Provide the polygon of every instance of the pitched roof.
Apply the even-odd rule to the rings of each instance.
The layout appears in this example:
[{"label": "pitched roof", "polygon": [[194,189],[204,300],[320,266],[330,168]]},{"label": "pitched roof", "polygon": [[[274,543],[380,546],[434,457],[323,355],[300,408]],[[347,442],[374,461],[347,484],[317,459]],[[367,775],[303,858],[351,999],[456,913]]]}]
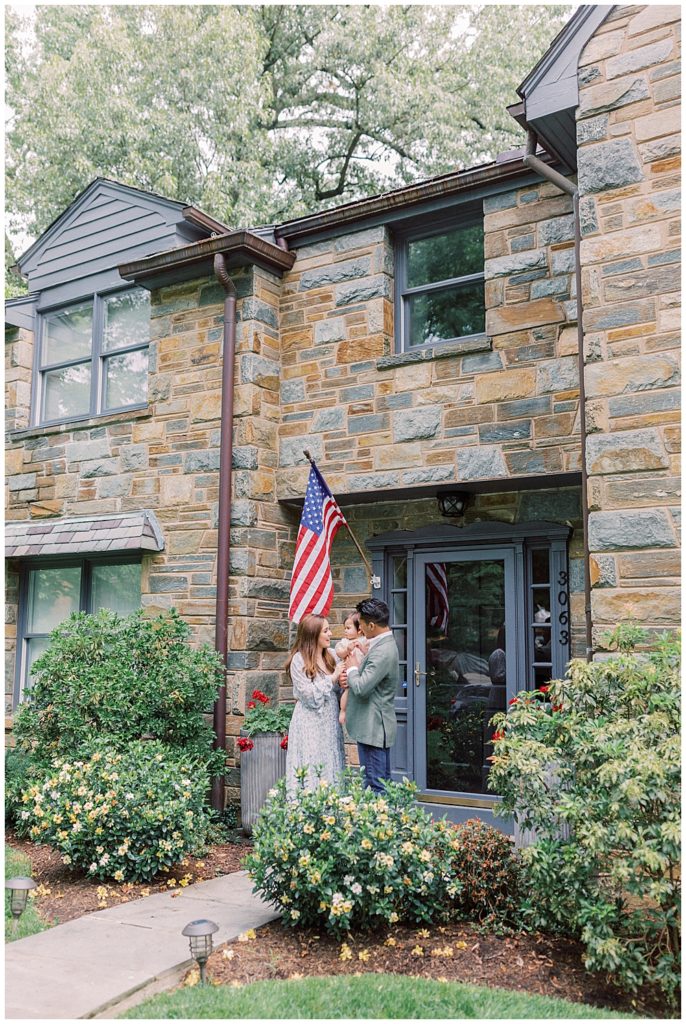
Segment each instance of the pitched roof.
[{"label": "pitched roof", "polygon": [[163,534],[153,511],[145,510],[89,516],[59,518],[40,521],[31,520],[7,523],[5,529],[6,557],[42,557],[50,555],[80,555],[96,553],[110,554],[145,550],[150,551],[160,551],[164,549]]}]

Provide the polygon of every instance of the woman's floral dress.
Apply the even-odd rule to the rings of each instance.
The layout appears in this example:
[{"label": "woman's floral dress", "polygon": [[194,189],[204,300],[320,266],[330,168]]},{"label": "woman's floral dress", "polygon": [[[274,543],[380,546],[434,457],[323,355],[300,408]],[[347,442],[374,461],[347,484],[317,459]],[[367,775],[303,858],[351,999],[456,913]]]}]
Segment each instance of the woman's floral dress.
[{"label": "woman's floral dress", "polygon": [[[319,671],[312,680],[306,674],[302,655],[296,652],[291,663],[290,671],[296,703],[289,728],[286,775],[288,792],[292,795],[296,790],[296,769],[306,766],[308,770],[305,785],[309,789],[315,788],[321,778],[332,784],[337,781],[345,765],[343,735],[338,719],[339,709],[337,695],[338,689],[331,676]],[[321,766],[321,772],[314,771],[317,766]]]}]

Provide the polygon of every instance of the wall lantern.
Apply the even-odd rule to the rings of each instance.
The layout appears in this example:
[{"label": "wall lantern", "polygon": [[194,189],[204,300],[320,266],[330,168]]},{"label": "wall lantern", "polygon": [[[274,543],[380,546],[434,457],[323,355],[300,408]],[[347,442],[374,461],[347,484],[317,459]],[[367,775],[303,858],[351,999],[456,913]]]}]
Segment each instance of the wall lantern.
[{"label": "wall lantern", "polygon": [[447,492],[437,494],[438,505],[441,515],[454,518],[463,516],[466,508],[469,496],[467,492]]},{"label": "wall lantern", "polygon": [[10,890],[10,909],[13,920],[13,932],[16,932],[19,919],[26,908],[27,904],[29,891],[36,888],[36,883],[32,878],[26,877],[16,877],[6,880],[5,887]]},{"label": "wall lantern", "polygon": [[189,943],[191,955],[198,963],[200,972],[200,984],[206,984],[205,967],[213,949],[213,941],[212,936],[218,929],[220,925],[205,919],[189,922],[184,928],[182,934],[189,938]]}]

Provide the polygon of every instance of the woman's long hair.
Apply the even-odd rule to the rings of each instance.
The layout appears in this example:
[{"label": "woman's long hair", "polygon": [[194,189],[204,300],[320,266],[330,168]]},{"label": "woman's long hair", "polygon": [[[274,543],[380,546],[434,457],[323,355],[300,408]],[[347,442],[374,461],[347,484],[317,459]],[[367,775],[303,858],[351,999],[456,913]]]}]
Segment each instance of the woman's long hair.
[{"label": "woman's long hair", "polygon": [[[305,670],[309,678],[314,678],[318,670],[317,664],[318,652],[318,639],[326,619],[319,615],[309,614],[304,616],[298,625],[295,643],[290,653],[285,669],[287,675],[295,653],[300,653],[303,658]],[[329,673],[333,672],[335,665],[335,660],[329,649],[325,649],[323,653],[323,660]]]}]

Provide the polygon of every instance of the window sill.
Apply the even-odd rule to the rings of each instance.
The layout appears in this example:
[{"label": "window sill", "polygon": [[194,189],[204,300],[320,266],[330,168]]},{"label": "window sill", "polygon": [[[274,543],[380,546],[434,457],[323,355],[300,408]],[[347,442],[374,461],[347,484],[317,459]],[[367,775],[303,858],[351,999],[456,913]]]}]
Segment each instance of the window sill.
[{"label": "window sill", "polygon": [[485,335],[480,335],[455,341],[419,348],[411,351],[384,356],[377,360],[376,369],[382,370],[434,360],[491,350],[491,339]]},{"label": "window sill", "polygon": [[153,415],[150,407],[145,407],[82,419],[72,420],[44,425],[38,425],[8,432],[7,439],[11,442],[17,442],[36,437],[100,427],[113,423],[118,423],[149,418]]}]

